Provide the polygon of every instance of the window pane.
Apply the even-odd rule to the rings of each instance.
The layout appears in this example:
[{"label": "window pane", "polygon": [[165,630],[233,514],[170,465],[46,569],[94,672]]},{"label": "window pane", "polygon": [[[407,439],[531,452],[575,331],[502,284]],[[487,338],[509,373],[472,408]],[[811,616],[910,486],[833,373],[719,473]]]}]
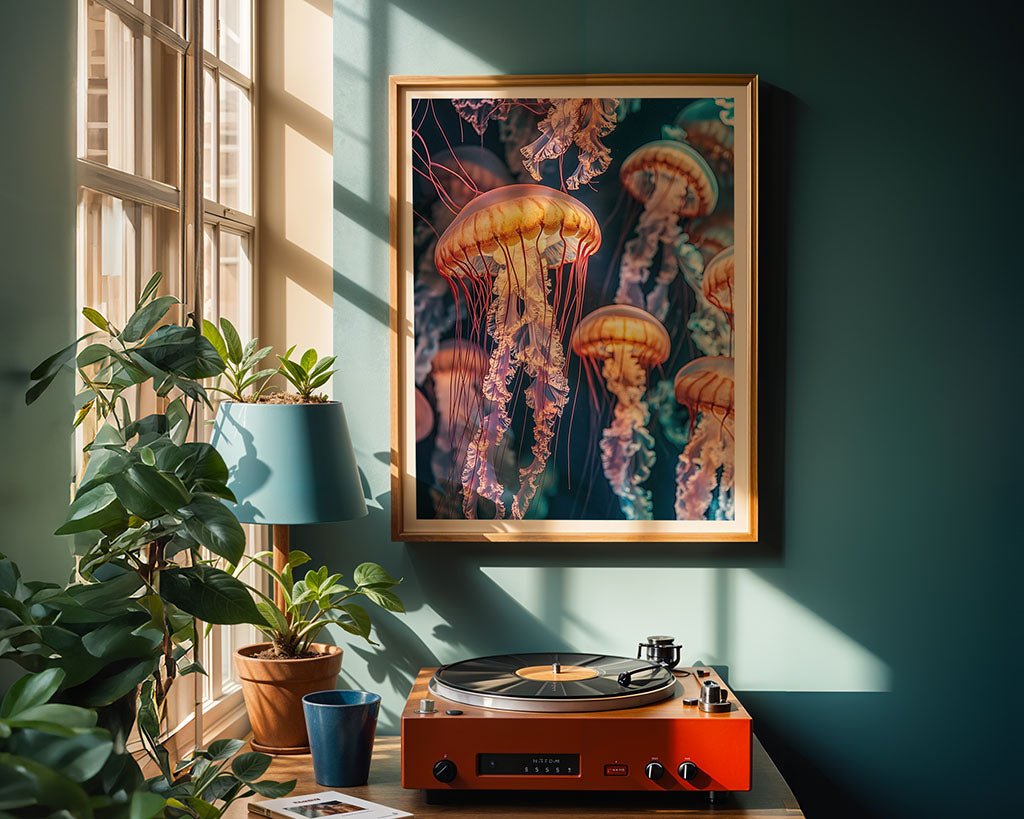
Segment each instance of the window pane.
[{"label": "window pane", "polygon": [[127,24],[117,15],[94,2],[89,2],[85,21],[86,61],[84,144],[79,145],[80,155],[95,162],[177,186],[179,161],[179,92],[180,54],[143,33],[140,26]]},{"label": "window pane", "polygon": [[203,0],[203,46],[205,50],[213,54],[217,54],[218,49],[217,36],[216,11],[216,4],[215,0]]},{"label": "window pane", "polygon": [[[139,292],[157,269],[165,273],[158,294],[179,296],[179,220],[176,212],[82,188],[79,199],[79,305],[94,307],[118,328],[123,326],[133,311]],[[156,411],[157,399],[151,388],[126,392],[133,418]],[[91,415],[82,430],[80,441],[89,440],[96,433]],[[180,309],[172,309],[161,323],[181,321]],[[92,331],[93,327],[81,317],[81,332]]]},{"label": "window pane", "polygon": [[248,237],[222,229],[220,233],[219,260],[219,277],[218,290],[220,315],[226,317],[235,325],[244,342],[248,340],[252,334],[250,315],[251,289],[251,268]]},{"label": "window pane", "polygon": [[204,110],[203,137],[203,187],[204,197],[212,201],[217,201],[217,178],[218,174],[217,161],[218,156],[217,145],[217,113],[218,107],[216,78],[213,72],[207,69],[204,70],[203,105]]},{"label": "window pane", "polygon": [[134,0],[135,6],[157,20],[181,32],[179,11],[182,7],[182,0]]},{"label": "window pane", "polygon": [[252,134],[251,107],[248,92],[222,77],[220,81],[219,132],[220,143],[219,158],[220,204],[247,213],[252,213]]},{"label": "window pane", "polygon": [[251,65],[251,0],[219,0],[219,55],[225,62],[245,75],[250,77]]},{"label": "window pane", "polygon": [[204,227],[203,256],[203,304],[202,317],[217,324],[220,315],[218,301],[217,250],[216,226],[207,223]]}]

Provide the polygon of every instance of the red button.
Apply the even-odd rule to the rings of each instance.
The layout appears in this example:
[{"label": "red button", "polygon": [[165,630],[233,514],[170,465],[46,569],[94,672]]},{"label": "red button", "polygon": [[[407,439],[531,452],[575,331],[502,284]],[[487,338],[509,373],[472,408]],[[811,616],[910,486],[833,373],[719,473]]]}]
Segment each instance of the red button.
[{"label": "red button", "polygon": [[604,767],[604,772],[605,776],[628,776],[628,765],[624,764],[615,763],[613,764],[606,764]]}]

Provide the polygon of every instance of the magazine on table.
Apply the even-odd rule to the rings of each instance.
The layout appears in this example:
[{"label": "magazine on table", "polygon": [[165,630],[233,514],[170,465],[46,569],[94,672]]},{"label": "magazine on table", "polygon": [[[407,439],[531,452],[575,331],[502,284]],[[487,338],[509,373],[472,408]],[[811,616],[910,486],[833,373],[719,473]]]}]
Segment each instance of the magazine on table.
[{"label": "magazine on table", "polygon": [[254,813],[276,819],[317,819],[340,816],[356,819],[395,819],[412,815],[411,813],[333,791],[329,791],[301,796],[290,797],[249,804],[249,810]]}]

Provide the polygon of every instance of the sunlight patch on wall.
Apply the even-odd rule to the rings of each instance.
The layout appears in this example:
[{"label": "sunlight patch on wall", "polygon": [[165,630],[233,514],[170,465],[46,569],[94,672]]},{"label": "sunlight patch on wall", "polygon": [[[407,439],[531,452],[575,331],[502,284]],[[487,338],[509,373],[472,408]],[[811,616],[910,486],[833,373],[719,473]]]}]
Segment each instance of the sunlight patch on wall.
[{"label": "sunlight patch on wall", "polygon": [[[326,265],[332,264],[332,245],[330,241],[332,226],[331,192],[328,182],[332,174],[332,156],[290,125],[285,125],[284,175],[285,203],[284,214],[286,239]],[[326,280],[322,283],[326,290],[318,294],[329,301],[330,283]]]},{"label": "sunlight patch on wall", "polygon": [[323,55],[332,53],[332,17],[306,0],[284,0],[283,21],[284,64],[283,85],[285,91],[329,119],[333,116],[333,79],[331,73],[323,70]]}]

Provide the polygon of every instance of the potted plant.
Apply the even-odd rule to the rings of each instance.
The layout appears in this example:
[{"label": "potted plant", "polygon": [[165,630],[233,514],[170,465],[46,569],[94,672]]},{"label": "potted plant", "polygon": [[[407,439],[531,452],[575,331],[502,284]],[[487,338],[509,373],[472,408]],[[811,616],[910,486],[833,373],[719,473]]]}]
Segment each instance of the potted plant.
[{"label": "potted plant", "polygon": [[400,582],[375,563],[362,563],[354,570],[352,587],[342,584],[340,573],[330,573],[326,566],[308,572],[299,580],[294,579],[294,569],[311,560],[303,551],[290,551],[285,567],[280,572],[267,562],[270,552],[263,552],[245,561],[254,563],[274,579],[283,599],[283,609],[267,596],[257,591],[257,607],[268,625],[256,627],[269,639],[237,650],[234,657],[254,735],[253,748],[272,753],[298,753],[309,749],[301,699],[307,694],[334,688],[342,664],[342,648],[320,642],[318,638],[325,627],[334,625],[375,645],[370,638],[371,620],[365,609],[354,601],[359,597],[390,611],[403,612],[405,607],[391,589]]},{"label": "potted plant", "polygon": [[[227,466],[212,445],[188,439],[199,405],[210,405],[203,381],[224,371],[222,359],[194,325],[167,322],[180,307],[177,298],[159,295],[159,272],[146,284],[130,318],[119,328],[92,307],[82,313],[96,328],[40,363],[31,373],[25,403],[35,402],[63,371],[73,370],[78,382],[74,428],[93,418],[84,449],[87,463],[59,534],[75,535],[76,572],[67,585],[22,581],[16,566],[0,554],[0,658],[13,660],[30,674],[9,688],[0,705],[0,778],[19,801],[3,805],[33,815],[56,814],[86,817],[216,817],[239,795],[284,796],[296,784],[260,781],[271,760],[261,753],[241,753],[242,740],[222,740],[179,759],[164,741],[165,707],[177,678],[205,671],[196,661],[197,619],[209,624],[262,623],[249,589],[232,574],[245,549],[245,533],[222,499],[231,499]],[[133,391],[146,386],[161,399],[161,411],[133,419],[129,401]],[[146,780],[125,745],[134,728],[155,775]]]}]

